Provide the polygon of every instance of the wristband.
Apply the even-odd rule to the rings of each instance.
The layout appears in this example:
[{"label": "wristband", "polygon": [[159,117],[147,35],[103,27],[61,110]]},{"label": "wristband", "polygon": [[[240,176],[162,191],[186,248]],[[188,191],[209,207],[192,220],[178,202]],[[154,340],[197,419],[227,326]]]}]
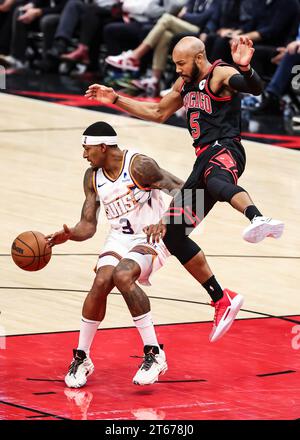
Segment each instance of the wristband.
[{"label": "wristband", "polygon": [[250,65],[250,69],[245,71],[240,69],[240,67],[245,67],[247,66],[243,65],[236,64],[236,67],[237,65],[239,71],[243,76],[250,77],[253,75],[254,71],[254,70]]},{"label": "wristband", "polygon": [[112,104],[116,104],[119,98],[119,95],[116,95],[115,99],[113,100]]}]

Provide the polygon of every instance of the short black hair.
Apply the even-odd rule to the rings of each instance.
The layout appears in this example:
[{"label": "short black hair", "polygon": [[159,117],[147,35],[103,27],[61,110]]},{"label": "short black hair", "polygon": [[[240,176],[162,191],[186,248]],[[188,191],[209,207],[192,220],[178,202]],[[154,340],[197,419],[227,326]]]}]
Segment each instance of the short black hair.
[{"label": "short black hair", "polygon": [[117,134],[113,128],[107,123],[102,121],[94,123],[93,124],[86,128],[86,129],[83,134],[83,135],[90,136],[116,136]]}]

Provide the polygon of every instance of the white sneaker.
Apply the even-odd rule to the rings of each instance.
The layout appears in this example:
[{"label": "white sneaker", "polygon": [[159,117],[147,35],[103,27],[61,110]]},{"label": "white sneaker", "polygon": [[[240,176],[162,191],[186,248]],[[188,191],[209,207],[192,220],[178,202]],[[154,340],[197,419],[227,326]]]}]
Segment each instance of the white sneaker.
[{"label": "white sneaker", "polygon": [[129,51],[123,52],[119,55],[106,57],[105,62],[110,65],[116,68],[123,70],[128,70],[136,72],[139,70],[140,65],[140,61],[132,56],[132,50],[127,50]]},{"label": "white sneaker", "polygon": [[73,360],[69,368],[68,374],[65,377],[65,382],[68,387],[73,388],[79,388],[85,385],[87,381],[87,377],[92,374],[94,370],[94,366],[91,360],[84,351],[73,349]]},{"label": "white sneaker", "polygon": [[160,374],[164,374],[168,368],[166,360],[165,352],[162,350],[163,346],[161,344],[160,349],[156,346],[150,346],[146,345],[144,348],[144,360],[136,374],[133,379],[133,383],[137,385],[147,385],[152,384],[157,381]]},{"label": "white sneaker", "polygon": [[154,77],[149,78],[135,79],[131,81],[132,84],[139,89],[145,91],[150,95],[156,98],[159,94],[159,83],[158,79]]},{"label": "white sneaker", "polygon": [[300,130],[300,117],[299,115],[295,115],[294,117],[293,115],[292,122],[292,126],[293,130],[298,131]]},{"label": "white sneaker", "polygon": [[283,232],[284,228],[284,223],[278,220],[261,216],[255,216],[251,223],[243,232],[243,239],[251,243],[257,243],[261,241],[267,237],[271,237],[276,239],[280,238]]},{"label": "white sneaker", "polygon": [[0,55],[0,64],[7,68],[14,68],[21,69],[25,67],[25,63],[24,63],[21,61],[10,55]]}]

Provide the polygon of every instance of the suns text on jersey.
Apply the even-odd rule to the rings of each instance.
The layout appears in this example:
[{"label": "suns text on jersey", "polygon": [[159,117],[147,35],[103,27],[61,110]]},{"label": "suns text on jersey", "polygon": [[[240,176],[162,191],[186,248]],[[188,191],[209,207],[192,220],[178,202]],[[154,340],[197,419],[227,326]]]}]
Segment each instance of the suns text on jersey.
[{"label": "suns text on jersey", "polygon": [[116,218],[121,216],[135,209],[137,202],[134,198],[133,193],[130,189],[125,195],[120,196],[108,203],[105,203],[105,209],[108,220]]}]

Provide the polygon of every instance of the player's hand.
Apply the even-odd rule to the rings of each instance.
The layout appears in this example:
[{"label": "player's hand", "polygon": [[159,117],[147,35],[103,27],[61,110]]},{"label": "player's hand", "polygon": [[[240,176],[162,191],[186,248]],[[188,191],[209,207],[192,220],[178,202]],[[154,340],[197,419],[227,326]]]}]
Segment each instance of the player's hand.
[{"label": "player's hand", "polygon": [[283,58],[286,52],[286,48],[284,47],[279,47],[275,50],[277,50],[277,54],[272,58],[271,57],[271,62],[274,64],[279,64],[280,62]]},{"label": "player's hand", "polygon": [[150,243],[150,242],[155,243],[159,243],[160,239],[163,239],[166,233],[167,228],[165,224],[164,224],[161,219],[158,224],[146,226],[146,227],[142,229],[147,236],[147,242]]},{"label": "player's hand", "polygon": [[55,245],[61,244],[65,242],[70,239],[71,235],[71,231],[69,227],[65,224],[64,224],[62,230],[46,236],[46,238],[48,241],[49,246],[52,247]]},{"label": "player's hand", "polygon": [[118,96],[116,92],[115,92],[113,88],[102,85],[96,84],[94,84],[90,86],[89,87],[85,93],[85,97],[91,100],[93,100],[91,99],[97,100],[103,103],[113,103],[117,97]]},{"label": "player's hand", "polygon": [[246,67],[250,65],[250,62],[254,53],[255,49],[253,47],[253,42],[247,37],[240,36],[238,39],[234,39],[232,42],[231,46],[231,50],[232,58],[235,64]]}]

